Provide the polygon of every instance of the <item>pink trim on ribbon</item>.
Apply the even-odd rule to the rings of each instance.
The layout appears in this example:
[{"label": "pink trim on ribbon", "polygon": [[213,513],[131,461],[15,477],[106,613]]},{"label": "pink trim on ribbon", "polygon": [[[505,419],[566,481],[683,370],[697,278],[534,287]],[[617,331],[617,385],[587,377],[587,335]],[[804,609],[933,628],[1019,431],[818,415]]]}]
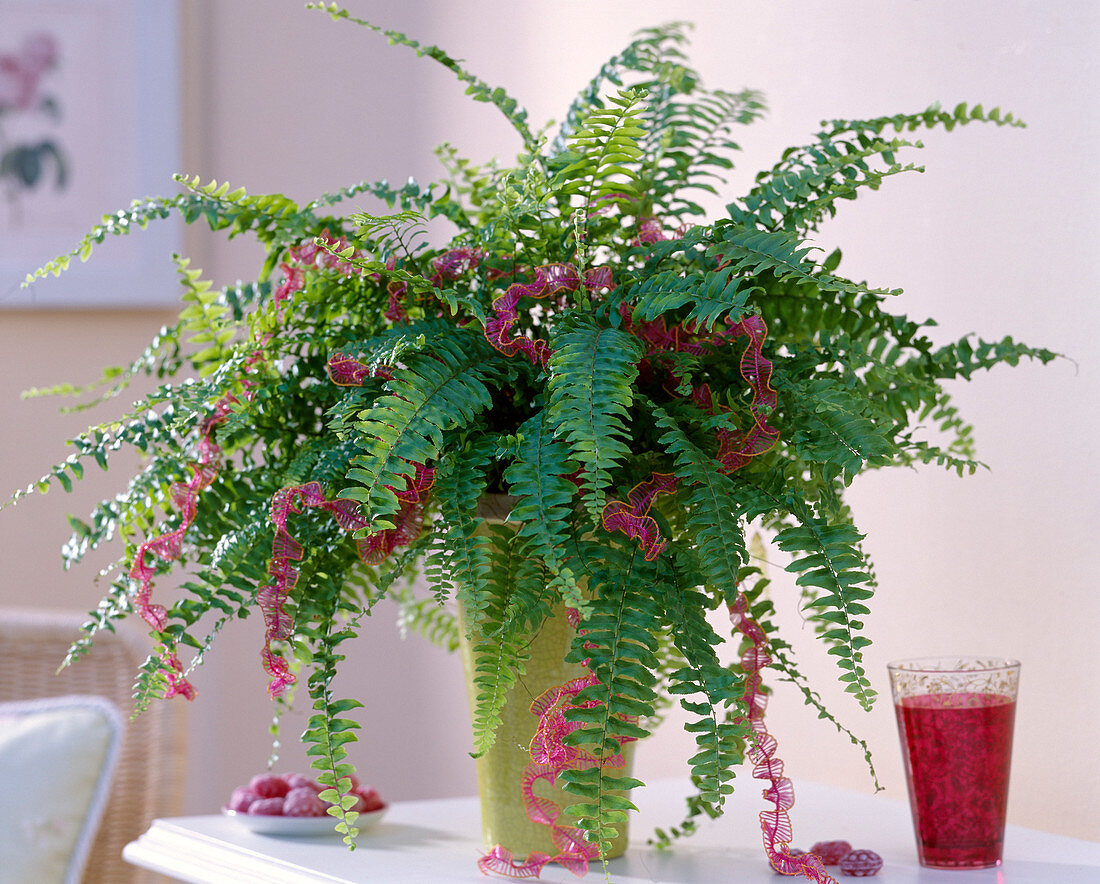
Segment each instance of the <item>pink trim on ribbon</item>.
[{"label": "pink trim on ribbon", "polygon": [[576,290],[582,286],[591,291],[600,289],[611,290],[614,286],[611,270],[607,267],[590,268],[582,274],[571,264],[557,263],[536,267],[533,283],[514,283],[491,303],[494,314],[486,321],[484,331],[486,339],[496,350],[510,357],[522,352],[535,365],[544,368],[549,361],[550,351],[548,343],[541,339],[533,339],[514,331],[519,316],[518,305],[523,298],[541,299]]},{"label": "pink trim on ribbon", "polygon": [[[773,364],[762,355],[762,347],[767,331],[764,320],[753,315],[733,325],[721,334],[735,339],[745,335],[750,339],[740,361],[740,372],[754,393],[749,409],[754,423],[747,432],[723,428],[718,430],[719,449],[717,459],[721,465],[721,472],[730,473],[748,464],[753,457],[771,450],[778,441],[779,431],[767,424],[767,413],[777,405],[777,395],[770,385]],[[727,407],[715,403],[709,385],[704,384],[694,390],[693,398],[697,405],[711,415],[729,411]]]},{"label": "pink trim on ribbon", "polygon": [[763,630],[749,615],[748,599],[741,591],[728,609],[732,625],[751,645],[742,655],[741,662],[745,675],[744,701],[748,709],[747,719],[752,732],[748,753],[753,769],[754,778],[769,781],[770,786],[762,792],[764,799],[774,805],[774,809],[760,812],[764,848],[772,867],[781,875],[801,875],[820,884],[836,884],[819,857],[813,854],[791,855],[792,826],[787,812],[794,804],[793,783],[783,775],[783,762],[776,757],[777,741],[768,733],[764,720],[767,698],[761,689],[761,670],[771,664],[771,658],[767,650],[768,640]]},{"label": "pink trim on ribbon", "polygon": [[274,698],[282,695],[296,680],[286,660],[272,648],[272,643],[289,639],[293,632],[294,620],[285,610],[284,605],[299,576],[295,563],[303,558],[304,548],[287,530],[287,522],[291,513],[300,513],[306,507],[320,507],[334,514],[343,530],[355,530],[366,525],[366,521],[355,515],[353,502],[344,500],[329,501],[325,499],[320,483],[311,482],[304,485],[285,488],[275,492],[271,502],[271,518],[276,528],[268,571],[272,581],[258,589],[256,599],[265,620],[265,643],[261,653],[264,668],[271,678],[268,688],[269,694]]},{"label": "pink trim on ribbon", "polygon": [[[210,415],[202,422],[197,448],[198,460],[188,465],[192,475],[188,481],[173,484],[170,489],[171,498],[180,515],[180,525],[174,530],[147,540],[139,546],[128,574],[139,583],[132,596],[139,615],[153,630],[162,633],[167,626],[167,608],[151,602],[152,582],[157,569],[150,559],[154,557],[167,561],[178,560],[182,551],[183,537],[195,520],[199,493],[211,485],[217,475],[221,451],[213,438],[214,429],[229,416],[232,405],[239,401],[229,393],[216,403]],[[288,249],[288,259],[279,264],[285,278],[274,291],[273,300],[276,305],[275,324],[279,324],[284,304],[305,285],[305,271],[317,269],[333,269],[348,275],[357,272],[354,264],[327,251],[312,241]],[[193,700],[197,693],[186,678],[173,641],[165,641],[159,656],[167,683],[164,698],[180,695]],[[262,349],[256,349],[245,360],[240,381],[246,396],[250,396],[254,383],[247,377],[253,368],[267,359]],[[280,602],[265,612],[269,630],[278,635],[286,629],[278,613],[282,608]],[[359,363],[336,365],[335,374],[343,379],[356,376]],[[327,239],[330,246],[337,249],[347,248],[347,239]],[[256,342],[260,348],[274,337],[269,331]],[[270,649],[270,638],[265,646],[265,653]],[[278,672],[279,663],[271,663]]]},{"label": "pink trim on ribbon", "polygon": [[392,379],[392,372],[386,367],[381,366],[374,369],[351,356],[336,354],[328,359],[327,368],[330,379],[333,383],[339,386],[361,386],[367,377],[372,377],[387,380]]},{"label": "pink trim on ribbon", "polygon": [[[228,394],[218,402],[212,414],[201,424],[198,448],[199,460],[189,465],[192,474],[189,481],[172,484],[170,488],[171,500],[180,514],[180,525],[174,530],[147,540],[139,546],[128,574],[139,583],[133,595],[140,616],[154,631],[163,632],[167,625],[167,610],[163,605],[151,603],[152,581],[156,573],[156,566],[147,559],[151,555],[165,561],[172,561],[181,557],[183,536],[196,518],[198,494],[216,479],[221,451],[212,438],[215,427],[227,418],[235,398]],[[195,689],[185,677],[173,643],[165,642],[160,658],[167,683],[164,698],[181,695],[192,701],[196,695]]]},{"label": "pink trim on ribbon", "polygon": [[657,494],[675,492],[678,482],[673,474],[653,473],[650,479],[639,483],[628,493],[628,501],[613,500],[607,503],[602,512],[602,525],[606,531],[621,531],[629,538],[638,541],[644,553],[645,561],[655,560],[667,545],[667,541],[661,537],[658,524],[648,513]]},{"label": "pink trim on ribbon", "polygon": [[[296,680],[287,662],[272,646],[273,642],[285,641],[293,635],[294,620],[283,607],[299,578],[296,564],[304,557],[304,548],[287,530],[289,515],[302,512],[304,507],[318,507],[330,513],[343,531],[352,532],[368,528],[369,522],[360,514],[358,502],[341,498],[326,500],[320,483],[312,482],[278,490],[271,500],[271,518],[276,528],[268,572],[272,580],[257,591],[257,601],[265,620],[265,643],[261,653],[264,669],[272,677],[267,690],[273,698],[282,695]],[[431,468],[418,465],[415,476],[406,480],[406,488],[397,494],[401,507],[395,519],[395,528],[378,532],[355,542],[360,559],[369,564],[376,564],[398,547],[412,542],[419,533],[423,522],[424,506],[435,475]]]}]

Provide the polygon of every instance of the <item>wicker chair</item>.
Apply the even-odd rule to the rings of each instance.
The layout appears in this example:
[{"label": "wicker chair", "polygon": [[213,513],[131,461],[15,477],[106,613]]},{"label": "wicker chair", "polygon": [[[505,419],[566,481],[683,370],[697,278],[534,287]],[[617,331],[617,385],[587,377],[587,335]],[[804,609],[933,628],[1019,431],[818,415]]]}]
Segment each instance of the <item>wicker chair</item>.
[{"label": "wicker chair", "polygon": [[[141,634],[121,627],[118,633],[100,633],[90,654],[58,674],[57,669],[86,617],[61,613],[0,608],[0,702],[75,694],[93,694],[107,698],[119,708],[125,720],[132,706],[131,686],[150,646]],[[183,710],[179,702],[154,703],[144,714],[126,725],[112,791],[83,878],[87,884],[141,884],[167,880],[127,864],[121,857],[123,847],[144,832],[154,818],[179,814],[182,801],[184,748]]]}]

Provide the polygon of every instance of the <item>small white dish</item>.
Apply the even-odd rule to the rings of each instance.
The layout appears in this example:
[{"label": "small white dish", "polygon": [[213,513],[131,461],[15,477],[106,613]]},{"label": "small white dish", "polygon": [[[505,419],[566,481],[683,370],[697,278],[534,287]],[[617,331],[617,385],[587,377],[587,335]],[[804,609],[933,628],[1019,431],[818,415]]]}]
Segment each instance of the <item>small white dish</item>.
[{"label": "small white dish", "polygon": [[[223,808],[222,813],[256,834],[295,837],[313,837],[338,834],[335,829],[338,819],[327,815],[323,817],[295,817],[264,815],[252,815]],[[354,825],[362,832],[368,831],[380,821],[389,807],[384,807],[376,811],[360,813]]]}]

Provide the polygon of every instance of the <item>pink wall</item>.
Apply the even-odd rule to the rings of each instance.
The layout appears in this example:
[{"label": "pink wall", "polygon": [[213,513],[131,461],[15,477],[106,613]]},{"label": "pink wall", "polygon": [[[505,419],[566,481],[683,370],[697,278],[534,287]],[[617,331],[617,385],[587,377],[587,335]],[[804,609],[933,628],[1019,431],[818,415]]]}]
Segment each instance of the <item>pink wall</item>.
[{"label": "pink wall", "polygon": [[[967,652],[1011,654],[1024,661],[1010,816],[1014,822],[1082,837],[1100,838],[1092,808],[1100,771],[1087,751],[1097,731],[1097,694],[1086,661],[1098,612],[1087,563],[1098,487],[1091,442],[1097,435],[1096,300],[1090,264],[1098,232],[1095,44],[1100,11],[1092,2],[926,2],[890,5],[842,0],[820,7],[783,0],[769,4],[695,2],[676,14],[696,19],[693,57],[709,86],[761,88],[770,99],[770,119],[745,131],[735,194],[785,146],[810,137],[822,117],[872,115],[967,100],[1007,108],[1030,123],[1025,131],[982,128],[924,135],[926,174],[902,176],[850,206],[821,232],[820,246],[843,243],[848,274],[905,289],[900,309],[915,317],[938,316],[942,341],[974,329],[991,339],[1008,334],[1069,354],[1077,361],[998,370],[958,389],[956,400],[977,427],[979,453],[992,469],[965,480],[929,469],[871,476],[857,483],[851,498],[882,583],[868,620],[870,670],[886,694],[885,662],[906,655]],[[298,0],[185,3],[185,170],[257,192],[276,189],[301,200],[361,178],[432,177],[432,146],[449,139],[475,159],[510,155],[517,146],[490,107],[470,106],[448,73],[353,26],[303,11]],[[669,19],[668,4],[619,0],[379,4],[358,0],[352,11],[446,48],[489,82],[504,84],[539,120],[560,115],[571,95],[636,28]],[[462,739],[466,711],[458,663],[416,638],[398,639],[390,607],[374,616],[349,663],[344,689],[364,699],[362,744],[352,755],[367,776],[391,799],[472,792],[473,772]],[[167,319],[163,312],[42,313],[0,314],[0,488],[23,485],[65,454],[60,442],[89,422],[82,416],[57,417],[49,401],[20,402],[20,388],[91,377],[102,364],[125,361]],[[192,707],[189,812],[209,812],[265,762],[270,711],[258,665],[259,623],[254,619],[227,628],[195,679],[201,696]],[[0,603],[87,610],[99,599],[90,569],[62,574],[56,550],[65,536],[64,511],[83,512],[113,485],[98,475],[68,499],[57,491],[0,514]],[[871,742],[888,795],[905,795],[889,698],[866,716],[839,692],[831,662],[800,628],[792,584],[777,568],[773,594],[807,673],[843,720]],[[770,725],[793,776],[867,789],[861,755],[778,685]],[[253,275],[256,248],[191,234],[188,250],[219,284]],[[638,751],[641,778],[682,773],[687,738],[671,724]],[[285,766],[304,768],[305,762],[288,749]]]}]

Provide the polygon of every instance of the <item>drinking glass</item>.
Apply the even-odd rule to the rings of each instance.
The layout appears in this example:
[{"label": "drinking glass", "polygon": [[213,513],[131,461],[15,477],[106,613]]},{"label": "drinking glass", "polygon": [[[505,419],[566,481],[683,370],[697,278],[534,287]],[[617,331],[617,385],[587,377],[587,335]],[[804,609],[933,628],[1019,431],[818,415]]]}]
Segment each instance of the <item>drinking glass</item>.
[{"label": "drinking glass", "polygon": [[888,666],[903,755],[920,863],[925,867],[949,869],[987,868],[1001,864],[1013,733],[1020,665],[1014,659],[975,657],[932,657],[891,662]]}]

